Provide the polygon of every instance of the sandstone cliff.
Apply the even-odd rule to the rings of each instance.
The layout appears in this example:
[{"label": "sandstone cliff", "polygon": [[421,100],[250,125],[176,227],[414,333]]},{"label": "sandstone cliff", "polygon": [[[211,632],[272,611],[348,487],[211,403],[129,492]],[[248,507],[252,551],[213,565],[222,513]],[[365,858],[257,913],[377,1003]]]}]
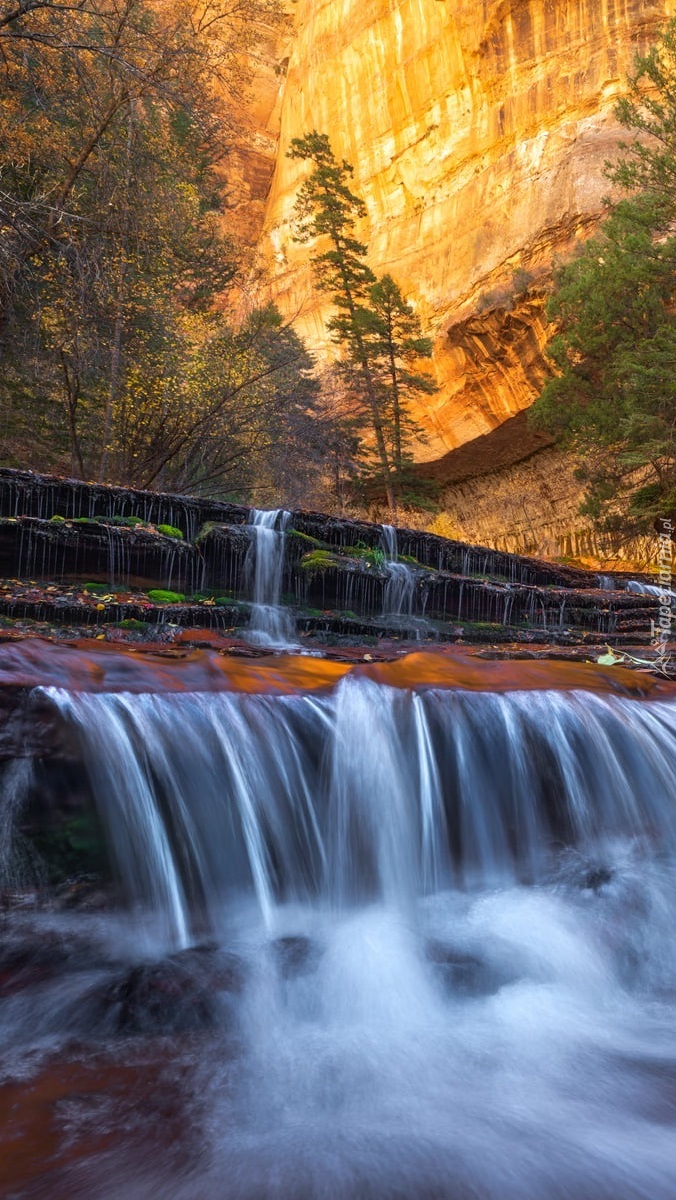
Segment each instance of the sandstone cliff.
[{"label": "sandstone cliff", "polygon": [[542,290],[554,256],[566,252],[597,218],[608,185],[603,176],[603,161],[613,154],[619,137],[611,110],[635,55],[652,41],[656,28],[676,7],[673,0],[299,0],[279,118],[281,126],[277,164],[268,202],[262,249],[273,270],[275,299],[310,343],[326,352],[325,301],[313,290],[310,263],[313,248],[294,244],[290,224],[295,195],[305,167],[284,157],[291,139],[314,128],[329,133],[335,152],[355,165],[354,188],[366,201],[369,217],[360,233],[369,244],[372,267],[395,275],[435,339],[435,367],[441,391],[423,401],[416,417],[429,436],[417,457],[430,460],[490,429],[533,402],[545,373],[542,348],[546,339]]}]

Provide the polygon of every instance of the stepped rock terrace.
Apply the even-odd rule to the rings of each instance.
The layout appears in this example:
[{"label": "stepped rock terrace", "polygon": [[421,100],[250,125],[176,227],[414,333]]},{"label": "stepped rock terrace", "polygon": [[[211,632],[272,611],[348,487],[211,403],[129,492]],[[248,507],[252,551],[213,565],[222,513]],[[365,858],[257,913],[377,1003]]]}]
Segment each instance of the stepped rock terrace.
[{"label": "stepped rock terrace", "polygon": [[[571,646],[602,643],[624,646],[647,644],[659,607],[658,597],[623,590],[624,580],[601,589],[597,574],[465,544],[420,531],[399,529],[392,535],[390,527],[305,512],[286,514],[283,529],[267,534],[251,508],[83,483],[0,469],[0,578],[6,578],[0,596],[0,616],[7,623],[33,622],[81,628],[153,629],[166,638],[169,628],[203,628],[238,635],[256,623],[254,572],[261,536],[274,537],[279,557],[273,610],[286,610],[286,626],[305,639],[443,641],[550,642]],[[293,644],[289,633],[279,644]]]}]

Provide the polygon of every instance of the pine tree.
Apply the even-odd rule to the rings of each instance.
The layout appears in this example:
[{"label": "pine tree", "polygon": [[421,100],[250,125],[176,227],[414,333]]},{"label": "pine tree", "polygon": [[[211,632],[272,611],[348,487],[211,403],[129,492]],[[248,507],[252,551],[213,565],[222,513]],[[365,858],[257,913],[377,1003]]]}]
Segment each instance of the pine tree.
[{"label": "pine tree", "polygon": [[315,271],[318,289],[328,292],[338,312],[327,324],[332,335],[346,350],[348,361],[359,379],[375,439],[378,459],[390,511],[397,514],[390,455],[387,444],[385,422],[372,353],[369,344],[369,329],[372,324],[368,310],[370,288],[377,281],[366,262],[367,247],[354,236],[355,222],[367,214],[363,201],[350,190],[349,182],[354,170],[347,161],[337,162],[327,136],[314,131],[292,141],[288,157],[312,162],[313,170],[300,188],[296,204],[297,237],[302,243],[321,237],[329,239],[330,247],[315,258]]},{"label": "pine tree", "polygon": [[405,470],[410,461],[406,445],[412,437],[422,438],[422,431],[413,421],[404,403],[412,394],[421,393],[429,395],[439,390],[431,376],[414,369],[418,360],[432,355],[432,340],[423,336],[418,316],[404,298],[398,285],[388,273],[371,285],[369,292],[370,311],[372,318],[371,338],[378,365],[380,381],[386,400],[386,408],[391,424],[391,460],[400,487],[403,481]]}]

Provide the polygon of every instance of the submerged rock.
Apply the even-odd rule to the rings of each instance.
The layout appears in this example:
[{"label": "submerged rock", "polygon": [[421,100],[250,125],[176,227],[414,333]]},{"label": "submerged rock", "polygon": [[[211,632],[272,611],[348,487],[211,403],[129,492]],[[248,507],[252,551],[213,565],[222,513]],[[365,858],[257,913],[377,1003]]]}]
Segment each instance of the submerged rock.
[{"label": "submerged rock", "polygon": [[425,949],[426,959],[432,966],[437,977],[443,984],[445,989],[457,996],[470,996],[493,995],[505,985],[514,981],[517,977],[516,973],[511,972],[502,965],[498,966],[471,953],[437,940],[429,940]]},{"label": "submerged rock", "polygon": [[195,1033],[222,1025],[227,1012],[219,1000],[219,994],[238,994],[243,987],[246,973],[243,961],[235,954],[208,947],[199,947],[180,952],[158,962],[136,964],[117,977],[91,990],[83,1000],[80,1012],[85,1013],[90,1032],[104,1035],[148,1036]]},{"label": "submerged rock", "polygon": [[311,973],[317,969],[321,955],[320,949],[316,943],[306,936],[296,935],[280,937],[271,944],[271,949],[280,974],[285,981],[302,975]]}]

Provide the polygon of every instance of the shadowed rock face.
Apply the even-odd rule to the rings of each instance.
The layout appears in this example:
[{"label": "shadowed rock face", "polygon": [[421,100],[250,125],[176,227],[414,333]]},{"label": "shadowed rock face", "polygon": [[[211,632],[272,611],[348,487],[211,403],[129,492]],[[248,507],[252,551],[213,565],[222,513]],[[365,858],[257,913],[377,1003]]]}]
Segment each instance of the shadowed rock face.
[{"label": "shadowed rock face", "polygon": [[365,198],[369,214],[359,233],[368,242],[373,270],[391,272],[416,304],[425,325],[436,335],[435,359],[441,392],[421,400],[416,416],[429,437],[419,456],[429,460],[489,429],[531,403],[543,378],[542,348],[546,333],[539,280],[547,277],[554,256],[568,252],[574,240],[592,227],[608,189],[602,166],[615,152],[619,135],[612,109],[636,54],[653,40],[657,27],[675,10],[671,0],[495,0],[473,5],[454,0],[300,0],[282,102],[279,154],[269,202],[263,247],[275,273],[274,295],[285,313],[296,317],[299,331],[328,354],[324,323],[328,310],[326,298],[311,289],[312,248],[294,243],[290,224],[295,194],[307,167],[284,157],[291,139],[314,129],[329,132],[335,153],[355,165],[354,190]]}]

